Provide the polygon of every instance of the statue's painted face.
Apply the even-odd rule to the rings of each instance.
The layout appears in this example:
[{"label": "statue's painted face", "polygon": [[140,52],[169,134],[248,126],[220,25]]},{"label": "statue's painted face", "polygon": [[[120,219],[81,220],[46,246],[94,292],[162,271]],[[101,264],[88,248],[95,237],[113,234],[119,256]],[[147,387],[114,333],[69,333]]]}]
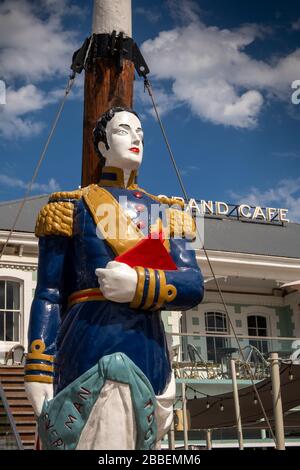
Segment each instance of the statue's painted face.
[{"label": "statue's painted face", "polygon": [[106,132],[107,142],[109,147],[108,150],[103,142],[99,142],[98,147],[103,156],[106,158],[105,166],[111,166],[124,169],[125,170],[134,170],[138,169],[142,161],[143,155],[143,133],[140,120],[132,113],[126,111],[116,112],[114,117],[107,123]]}]

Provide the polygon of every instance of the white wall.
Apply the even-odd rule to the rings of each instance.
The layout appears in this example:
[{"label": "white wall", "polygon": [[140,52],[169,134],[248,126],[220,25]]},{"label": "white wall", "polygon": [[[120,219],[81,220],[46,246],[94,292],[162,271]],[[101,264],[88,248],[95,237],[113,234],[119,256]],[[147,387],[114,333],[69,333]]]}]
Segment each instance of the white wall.
[{"label": "white wall", "polygon": [[[27,250],[27,245],[20,256],[14,249],[10,249],[2,256],[0,268],[0,279],[10,280],[19,282],[21,287],[20,291],[21,303],[20,301],[21,315],[20,342],[25,348],[27,352],[27,346],[28,348],[27,334],[31,305],[33,296],[33,292],[36,286],[36,275],[38,254],[37,245],[37,240],[34,236],[34,234],[25,234],[26,241],[30,240],[32,244]],[[17,342],[0,341],[0,362],[4,362],[5,353]],[[13,235],[11,243],[19,237],[18,244],[16,244],[16,250],[20,245],[20,241],[24,235]]]},{"label": "white wall", "polygon": [[[33,295],[33,290],[36,286],[36,282],[33,278],[32,271],[25,271],[21,269],[4,268],[0,268],[0,279],[12,280],[13,281],[20,282],[21,286],[20,295],[21,293],[21,300],[20,304],[21,310],[21,322],[20,339],[20,343],[23,344],[26,350],[28,345],[27,340],[27,334],[30,311]],[[5,352],[9,350],[13,345],[18,343],[5,341],[0,341],[0,362],[3,362],[4,358]]]}]

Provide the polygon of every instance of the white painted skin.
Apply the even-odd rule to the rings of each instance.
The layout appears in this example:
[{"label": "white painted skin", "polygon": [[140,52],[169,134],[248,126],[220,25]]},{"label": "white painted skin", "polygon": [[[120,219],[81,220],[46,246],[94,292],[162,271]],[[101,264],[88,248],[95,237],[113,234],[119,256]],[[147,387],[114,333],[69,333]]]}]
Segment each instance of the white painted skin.
[{"label": "white painted skin", "polygon": [[106,299],[116,302],[123,303],[130,302],[133,300],[136,289],[137,281],[137,274],[135,270],[127,265],[116,261],[110,261],[106,266],[106,268],[97,268],[95,272],[98,278],[100,289]]},{"label": "white painted skin", "polygon": [[50,401],[53,397],[53,384],[37,382],[25,382],[25,389],[27,396],[30,401],[33,408],[36,416],[40,416],[42,410],[43,404],[45,399]]},{"label": "white painted skin", "polygon": [[[123,169],[124,173],[124,178],[128,178],[132,170],[136,170],[140,167],[143,156],[143,132],[140,120],[133,114],[126,111],[122,111],[117,113],[107,124],[106,131],[106,135],[108,146],[108,150],[103,142],[98,143],[98,148],[106,160],[106,166],[111,166]],[[136,290],[137,280],[137,274],[134,269],[123,263],[112,261],[106,265],[106,268],[98,268],[95,272],[98,278],[100,289],[105,297],[111,301],[123,303],[132,301]],[[131,151],[132,148],[138,149],[138,152]]]},{"label": "white painted skin", "polygon": [[[101,141],[98,145],[99,150],[106,159],[105,165],[120,168],[128,172],[134,170],[138,170],[142,162],[143,154],[143,132],[140,120],[133,114],[126,111],[122,111],[115,114],[115,116],[107,123],[106,132],[107,141],[109,148],[107,149],[104,143]],[[132,152],[131,148],[136,148],[140,152]]]},{"label": "white painted skin", "polygon": [[[113,166],[123,169],[124,177],[128,179],[131,171],[138,169],[142,161],[143,155],[143,133],[140,121],[134,114],[124,111],[118,113],[108,122],[106,130],[109,149],[106,149],[104,143],[99,143],[99,149],[106,159],[106,166]],[[110,261],[105,268],[97,268],[95,272],[98,279],[100,289],[106,299],[116,302],[125,303],[132,301],[136,290],[137,280],[137,274],[134,269],[125,264],[114,261]],[[39,382],[28,382],[25,386],[27,395],[33,407],[36,416],[40,415],[42,408],[45,399],[50,400],[53,396],[53,385]],[[139,153],[129,150],[134,147],[139,149]]]}]

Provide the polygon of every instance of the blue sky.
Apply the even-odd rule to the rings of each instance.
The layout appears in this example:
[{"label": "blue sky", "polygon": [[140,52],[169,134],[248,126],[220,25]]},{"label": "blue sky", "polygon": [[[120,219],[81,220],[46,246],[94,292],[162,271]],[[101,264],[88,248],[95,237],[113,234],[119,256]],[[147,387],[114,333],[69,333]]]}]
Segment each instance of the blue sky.
[{"label": "blue sky", "polygon": [[[257,204],[274,207],[287,207],[292,220],[300,220],[300,146],[299,141],[300,105],[291,104],[292,82],[300,79],[300,4],[280,0],[260,1],[209,0],[189,1],[170,0],[160,1],[133,0],[133,35],[142,50],[151,70],[150,76],[171,144],[189,195],[196,198]],[[7,89],[7,103],[0,106],[0,201],[23,197],[58,106],[58,100],[67,78],[72,54],[90,33],[92,1],[56,0],[4,0],[0,5],[0,79],[5,81]],[[38,176],[32,195],[49,193],[57,189],[74,189],[80,184],[82,139],[83,76],[78,76],[72,94],[67,104]],[[139,179],[140,185],[155,194],[182,195],[159,129],[152,114],[150,101],[137,77],[134,108],[141,114],[145,135],[144,160]]]}]

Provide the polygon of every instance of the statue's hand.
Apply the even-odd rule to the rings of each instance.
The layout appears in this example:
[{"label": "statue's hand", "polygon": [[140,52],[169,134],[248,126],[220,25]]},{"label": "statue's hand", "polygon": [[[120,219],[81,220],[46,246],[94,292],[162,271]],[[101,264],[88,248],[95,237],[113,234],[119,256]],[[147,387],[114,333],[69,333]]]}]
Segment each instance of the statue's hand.
[{"label": "statue's hand", "polygon": [[97,268],[95,272],[98,278],[100,288],[105,298],[112,301],[121,303],[130,302],[133,300],[135,294],[137,282],[137,274],[134,269],[123,263],[112,261],[106,265],[106,268]]},{"label": "statue's hand", "polygon": [[50,400],[53,398],[53,384],[49,383],[37,382],[25,382],[25,390],[28,398],[32,406],[37,417],[40,416],[42,410],[43,404],[45,399]]}]

